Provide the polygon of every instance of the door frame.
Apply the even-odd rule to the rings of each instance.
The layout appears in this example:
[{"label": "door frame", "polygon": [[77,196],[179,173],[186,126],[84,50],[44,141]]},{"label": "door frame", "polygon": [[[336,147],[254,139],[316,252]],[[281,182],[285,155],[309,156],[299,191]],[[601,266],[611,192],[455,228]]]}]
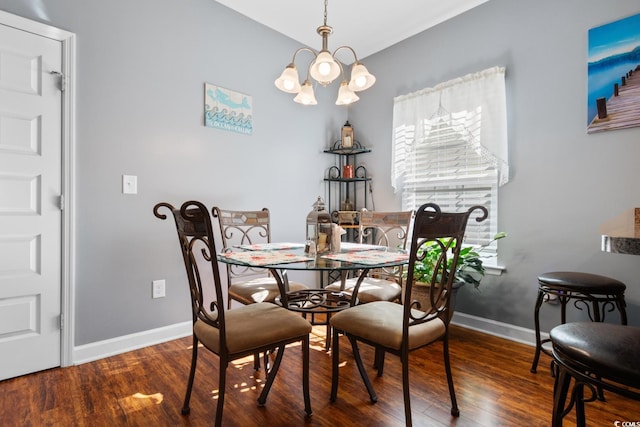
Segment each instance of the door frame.
[{"label": "door frame", "polygon": [[73,358],[75,327],[75,247],[74,243],[75,229],[75,111],[76,55],[76,34],[45,24],[5,12],[0,9],[0,24],[25,31],[61,42],[62,48],[62,72],[65,83],[65,89],[62,93],[62,157],[62,181],[61,185],[63,200],[61,231],[62,244],[61,253],[61,352],[61,366],[68,366],[73,364]]}]

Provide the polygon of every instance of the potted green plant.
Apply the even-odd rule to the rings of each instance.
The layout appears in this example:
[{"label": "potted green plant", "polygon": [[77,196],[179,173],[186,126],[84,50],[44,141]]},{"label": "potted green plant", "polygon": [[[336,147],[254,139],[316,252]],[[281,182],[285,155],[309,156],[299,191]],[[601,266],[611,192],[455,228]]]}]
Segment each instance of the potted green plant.
[{"label": "potted green plant", "polygon": [[[458,261],[455,271],[455,276],[452,288],[451,305],[453,309],[455,306],[455,297],[458,289],[466,283],[472,284],[477,289],[485,273],[485,269],[481,252],[494,241],[501,239],[508,235],[504,231],[496,234],[492,240],[488,243],[479,247],[468,246],[461,249],[459,254]],[[441,246],[437,242],[433,242],[422,249],[420,255],[425,254],[422,258],[415,263],[413,272],[414,288],[414,293],[418,300],[423,300],[426,292],[424,289],[429,286],[437,262],[442,252]],[[452,257],[448,257],[447,262],[449,271],[453,261]]]},{"label": "potted green plant", "polygon": [[[490,242],[477,248],[472,246],[463,247],[460,251],[458,259],[458,263],[455,270],[455,278],[454,282],[466,283],[473,284],[477,289],[485,273],[485,269],[483,265],[483,258],[480,253],[494,241],[501,239],[508,235],[504,231],[496,234]],[[441,246],[434,241],[423,249],[424,257],[414,265],[413,277],[415,282],[430,282],[435,265],[441,254]],[[447,259],[449,270],[454,259],[448,258]]]},{"label": "potted green plant", "polygon": [[[451,299],[451,311],[450,316],[453,316],[458,290],[466,283],[472,284],[477,289],[485,273],[481,252],[494,241],[507,237],[507,233],[501,232],[494,236],[492,240],[488,243],[479,247],[468,246],[460,249],[460,255],[458,255],[458,264],[455,270],[455,276],[452,288]],[[418,300],[422,306],[428,307],[428,290],[436,263],[440,257],[442,249],[438,243],[434,242],[423,249],[424,257],[415,263],[413,270],[413,278],[414,284],[412,297]],[[451,270],[452,258],[448,256],[447,261],[448,270]]]}]

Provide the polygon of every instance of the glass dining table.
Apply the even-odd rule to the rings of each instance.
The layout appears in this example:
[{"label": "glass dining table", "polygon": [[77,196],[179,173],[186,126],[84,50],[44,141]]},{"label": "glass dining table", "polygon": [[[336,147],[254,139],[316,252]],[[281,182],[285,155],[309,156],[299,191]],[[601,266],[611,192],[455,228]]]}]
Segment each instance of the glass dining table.
[{"label": "glass dining table", "polygon": [[[306,254],[304,244],[292,243],[274,243],[234,246],[216,256],[219,262],[252,268],[268,269],[277,283],[280,290],[280,296],[276,302],[290,310],[313,315],[322,313],[327,315],[323,324],[327,324],[331,313],[345,309],[358,303],[357,292],[364,279],[372,269],[390,268],[408,264],[408,253],[403,250],[397,250],[381,246],[343,242],[339,251],[312,255]],[[288,271],[304,271],[339,272],[342,285],[340,289],[344,289],[346,279],[350,274],[359,277],[352,292],[348,294],[341,291],[332,291],[322,288],[313,288],[297,291],[289,291]],[[330,333],[328,328],[327,339]]]}]

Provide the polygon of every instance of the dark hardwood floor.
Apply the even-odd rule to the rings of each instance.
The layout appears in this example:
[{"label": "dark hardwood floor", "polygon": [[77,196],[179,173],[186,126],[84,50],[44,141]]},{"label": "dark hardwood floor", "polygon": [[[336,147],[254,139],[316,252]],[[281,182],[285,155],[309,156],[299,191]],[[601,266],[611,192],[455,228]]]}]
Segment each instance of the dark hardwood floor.
[{"label": "dark hardwood floor", "polygon": [[[217,394],[218,359],[205,349],[201,350],[189,417],[180,413],[189,368],[191,338],[185,338],[73,367],[55,369],[0,382],[0,426],[207,426],[213,424]],[[451,327],[451,351],[454,379],[461,414],[459,418],[452,417],[442,361],[442,347],[439,343],[411,354],[411,382],[413,426],[550,426],[553,381],[549,373],[549,358],[543,355],[537,375],[529,372],[533,351],[531,347],[459,327]],[[224,426],[404,426],[404,418],[399,360],[393,356],[387,356],[384,377],[376,378],[371,367],[372,351],[364,346],[362,352],[369,369],[379,401],[371,405],[354,363],[348,342],[342,336],[341,351],[340,387],[337,402],[329,403],[331,355],[324,350],[324,328],[314,328],[311,356],[311,393],[313,416],[305,418],[302,396],[300,350],[295,346],[287,348],[280,371],[264,407],[259,407],[256,402],[263,379],[263,371],[253,372],[251,358],[233,364],[228,370],[224,417]],[[587,426],[614,426],[615,421],[639,421],[640,417],[639,403],[608,393],[606,402],[587,403]],[[571,414],[564,425],[575,425],[575,417]]]}]

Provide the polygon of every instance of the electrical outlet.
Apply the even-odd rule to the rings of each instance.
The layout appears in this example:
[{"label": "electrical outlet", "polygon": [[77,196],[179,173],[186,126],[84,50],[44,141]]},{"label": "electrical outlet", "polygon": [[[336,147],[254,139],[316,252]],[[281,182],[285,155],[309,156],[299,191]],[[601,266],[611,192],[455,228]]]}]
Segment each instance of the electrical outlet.
[{"label": "electrical outlet", "polygon": [[154,280],[152,283],[152,298],[161,298],[166,296],[165,289],[165,280]]}]

